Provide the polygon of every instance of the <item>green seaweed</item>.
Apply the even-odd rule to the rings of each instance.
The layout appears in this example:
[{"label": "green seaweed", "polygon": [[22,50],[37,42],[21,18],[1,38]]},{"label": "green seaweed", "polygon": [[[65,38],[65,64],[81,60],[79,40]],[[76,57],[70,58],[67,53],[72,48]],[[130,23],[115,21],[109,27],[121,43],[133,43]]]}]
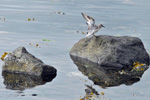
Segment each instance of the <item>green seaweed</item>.
[{"label": "green seaweed", "polygon": [[86,68],[90,67],[88,66],[90,65],[85,65]]},{"label": "green seaweed", "polygon": [[53,40],[43,39],[41,40],[44,41],[51,41]]}]

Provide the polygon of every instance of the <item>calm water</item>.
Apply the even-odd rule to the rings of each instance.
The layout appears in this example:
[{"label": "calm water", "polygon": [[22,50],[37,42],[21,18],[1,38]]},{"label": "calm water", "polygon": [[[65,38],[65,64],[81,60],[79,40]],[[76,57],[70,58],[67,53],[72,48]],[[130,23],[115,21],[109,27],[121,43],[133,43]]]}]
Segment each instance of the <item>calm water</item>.
[{"label": "calm water", "polygon": [[[4,79],[1,75],[0,80],[0,100],[18,100],[22,99],[27,100],[27,99],[34,100],[78,100],[85,96],[85,85],[92,85],[99,93],[104,92],[104,98],[101,99],[104,100],[149,100],[150,96],[150,68],[145,72],[140,81],[130,86],[122,85],[114,87],[111,87],[104,89],[96,85],[93,85],[93,82],[80,72],[77,67],[70,58],[69,53],[70,48],[78,41],[86,36],[81,33],[77,33],[76,31],[86,31],[87,27],[85,21],[81,15],[81,12],[83,12],[94,17],[97,23],[102,23],[107,29],[102,29],[96,34],[104,34],[109,35],[122,36],[126,35],[139,37],[143,42],[148,53],[150,49],[149,31],[150,33],[150,11],[150,0],[1,0],[0,7],[0,56],[5,52],[11,52],[19,46],[24,46],[31,53],[42,60],[46,64],[54,66],[57,70],[57,74],[56,78],[49,82],[43,85],[36,86],[32,88],[27,89],[23,91],[6,89],[6,87],[3,83]],[[2,67],[3,62],[0,60],[0,64]],[[43,41],[43,39],[51,40],[49,41]],[[2,70],[0,67],[0,73]],[[35,45],[38,44],[38,47]]]}]

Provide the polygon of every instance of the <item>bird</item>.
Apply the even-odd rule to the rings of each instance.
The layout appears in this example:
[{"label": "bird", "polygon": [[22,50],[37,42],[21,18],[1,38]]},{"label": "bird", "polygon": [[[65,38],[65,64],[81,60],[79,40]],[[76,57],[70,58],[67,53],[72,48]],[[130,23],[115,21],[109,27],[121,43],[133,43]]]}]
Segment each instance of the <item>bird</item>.
[{"label": "bird", "polygon": [[95,25],[95,21],[94,18],[91,17],[81,12],[82,15],[87,22],[86,23],[88,26],[88,31],[86,37],[88,37],[92,35],[95,37],[96,37],[94,34],[99,31],[102,27],[105,28],[103,25],[104,24]]}]

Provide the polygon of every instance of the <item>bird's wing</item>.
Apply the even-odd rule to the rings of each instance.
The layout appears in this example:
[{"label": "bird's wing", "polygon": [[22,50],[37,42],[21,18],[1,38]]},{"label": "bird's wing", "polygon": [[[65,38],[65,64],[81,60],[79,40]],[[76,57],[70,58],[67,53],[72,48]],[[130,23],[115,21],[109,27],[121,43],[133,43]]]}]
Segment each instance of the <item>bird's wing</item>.
[{"label": "bird's wing", "polygon": [[83,13],[81,13],[85,20],[86,20],[89,27],[94,26],[95,22],[95,20],[91,17]]}]

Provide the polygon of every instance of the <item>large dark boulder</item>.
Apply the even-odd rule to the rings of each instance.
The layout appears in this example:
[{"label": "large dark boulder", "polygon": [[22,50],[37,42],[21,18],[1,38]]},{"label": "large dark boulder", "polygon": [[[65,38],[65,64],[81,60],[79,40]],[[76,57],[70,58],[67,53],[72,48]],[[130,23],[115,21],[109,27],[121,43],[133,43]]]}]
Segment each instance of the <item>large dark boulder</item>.
[{"label": "large dark boulder", "polygon": [[144,64],[149,65],[149,56],[145,49],[143,44],[141,40],[139,38],[135,37],[123,36],[119,37],[113,36],[101,35],[101,36],[86,38],[81,39],[80,41],[73,46],[70,52],[70,55],[73,56],[83,58],[89,60],[98,64],[99,65],[107,67],[125,68],[129,68],[134,65],[132,64],[135,62],[139,62]]},{"label": "large dark boulder", "polygon": [[57,71],[54,67],[47,65],[45,65],[42,61],[31,54],[23,47],[19,47],[12,52],[14,53],[9,53],[5,59],[4,60],[4,64],[2,68],[2,71],[5,72],[17,73],[30,75],[41,76],[55,76]]}]

